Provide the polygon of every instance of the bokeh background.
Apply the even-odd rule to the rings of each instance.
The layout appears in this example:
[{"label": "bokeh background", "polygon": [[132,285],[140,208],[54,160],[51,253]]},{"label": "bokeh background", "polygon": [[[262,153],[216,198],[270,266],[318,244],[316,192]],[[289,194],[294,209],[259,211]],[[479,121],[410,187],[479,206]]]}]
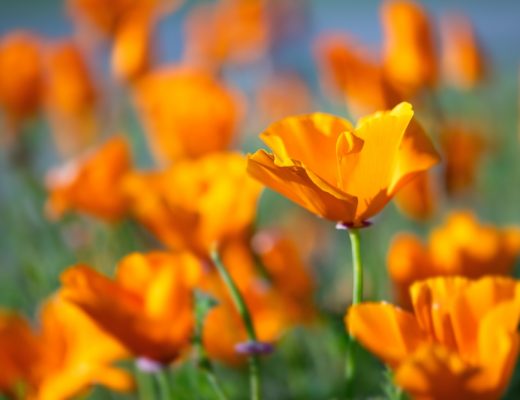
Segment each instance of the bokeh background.
[{"label": "bokeh background", "polygon": [[[482,220],[500,225],[520,225],[520,160],[518,100],[519,84],[520,2],[512,0],[494,1],[461,1],[438,0],[421,2],[434,19],[448,11],[461,11],[473,22],[491,66],[491,74],[483,85],[466,94],[447,88],[437,93],[444,115],[476,121],[492,144],[492,151],[487,152],[480,165],[477,181],[471,194],[441,204],[441,211],[428,223],[418,223],[402,217],[393,206],[387,207],[373,228],[364,232],[363,249],[368,270],[366,297],[374,299],[392,299],[385,267],[385,257],[392,238],[399,231],[415,232],[425,237],[429,229],[444,220],[445,210],[461,208],[473,210]],[[46,170],[59,163],[49,136],[49,128],[42,119],[31,122],[29,142],[37,151],[26,169],[13,168],[5,149],[0,149],[0,306],[35,315],[39,301],[57,289],[59,273],[67,266],[79,262],[92,264],[107,272],[112,271],[116,261],[129,252],[146,248],[138,232],[130,221],[111,226],[80,216],[70,216],[57,223],[48,221],[43,213],[46,194],[43,183]],[[334,384],[342,378],[342,366],[334,356],[345,346],[342,324],[343,307],[350,301],[350,275],[337,272],[349,269],[350,251],[345,233],[334,230],[330,223],[319,221],[323,251],[313,259],[312,266],[319,278],[317,301],[329,312],[331,329],[320,327],[298,331],[279,345],[280,351],[268,360],[265,381],[269,382],[268,398],[285,398],[289,390],[295,398],[332,398]],[[346,32],[376,49],[380,46],[379,1],[302,0],[304,12],[298,17],[302,24],[283,46],[271,49],[272,59],[249,68],[229,68],[224,72],[226,81],[250,98],[274,68],[297,70],[305,78],[313,91],[314,109],[348,116],[343,105],[329,101],[322,92],[312,46],[317,36],[325,32]],[[73,27],[66,14],[63,0],[0,0],[0,36],[16,29],[23,29],[51,38],[71,35]],[[109,64],[108,57],[96,60],[96,71],[103,87],[110,92],[118,106],[108,110],[113,130],[124,132],[131,138],[135,157],[141,167],[151,166],[151,159],[140,124],[124,91],[113,86],[108,77]],[[160,22],[157,34],[157,48],[161,64],[176,62],[182,54],[183,39],[182,24],[191,8],[201,2],[186,0],[180,9]],[[315,218],[304,211],[297,209],[279,195],[266,191],[261,199],[258,226],[292,225],[296,220]],[[259,124],[251,107],[241,128],[238,146],[245,151],[253,151],[262,145],[256,137],[266,125]],[[190,389],[197,385],[190,373],[180,372],[176,379]],[[366,378],[367,387],[385,379],[383,373]],[[113,394],[97,389],[91,398],[116,398]],[[291,378],[287,381],[283,367],[289,363],[292,369]],[[367,357],[367,369],[378,362]],[[292,351],[299,347],[307,349],[304,353]],[[195,398],[180,392],[179,398]],[[222,374],[241,374],[226,370]],[[382,395],[381,390],[375,390],[374,395]],[[516,399],[514,389],[509,396]]]}]

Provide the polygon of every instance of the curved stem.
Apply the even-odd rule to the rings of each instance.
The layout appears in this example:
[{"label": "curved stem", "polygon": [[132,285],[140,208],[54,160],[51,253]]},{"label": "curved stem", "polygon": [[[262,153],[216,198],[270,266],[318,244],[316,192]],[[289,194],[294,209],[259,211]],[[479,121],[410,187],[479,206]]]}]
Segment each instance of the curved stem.
[{"label": "curved stem", "polygon": [[161,370],[154,374],[156,378],[158,384],[159,390],[159,396],[161,400],[170,400],[174,397],[172,395],[169,381],[168,370],[169,369],[165,368]]},{"label": "curved stem", "polygon": [[[216,247],[211,250],[211,257],[220,275],[230,294],[235,307],[240,315],[245,327],[249,341],[253,342],[257,342],[257,338],[252,319],[246,304],[238,288],[223,263],[219,255],[217,248]],[[260,400],[261,396],[260,373],[259,358],[257,354],[250,354],[248,358],[250,382],[251,398],[253,400]]]}]

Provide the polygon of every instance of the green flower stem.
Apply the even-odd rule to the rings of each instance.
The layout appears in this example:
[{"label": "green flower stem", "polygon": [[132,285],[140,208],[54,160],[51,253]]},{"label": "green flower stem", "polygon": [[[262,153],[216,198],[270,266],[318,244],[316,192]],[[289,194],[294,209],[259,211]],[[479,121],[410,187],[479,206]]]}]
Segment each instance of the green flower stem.
[{"label": "green flower stem", "polygon": [[168,368],[164,368],[154,374],[156,378],[158,384],[159,392],[159,398],[162,400],[172,400],[173,396],[171,390],[169,379]]},{"label": "green flower stem", "polygon": [[202,333],[203,331],[203,322],[211,306],[207,306],[207,308],[200,306],[201,300],[195,296],[197,304],[195,332],[194,339],[194,345],[196,353],[197,365],[200,370],[202,370],[205,376],[212,388],[218,400],[228,400],[228,398],[214,371],[213,365],[207,355],[207,353],[203,345]]},{"label": "green flower stem", "polygon": [[[245,326],[249,341],[253,342],[257,342],[257,338],[251,316],[244,300],[230,274],[229,274],[220,257],[216,247],[211,250],[211,257],[232,298],[234,304]],[[260,373],[259,358],[257,354],[250,354],[248,359],[250,380],[251,400],[260,400],[261,396]]]},{"label": "green flower stem", "polygon": [[353,274],[353,295],[352,304],[355,305],[363,301],[363,270],[361,258],[360,245],[360,240],[359,229],[352,228],[348,230],[351,246],[352,252]]},{"label": "green flower stem", "polygon": [[138,394],[140,400],[153,400],[155,399],[153,383],[150,378],[150,374],[145,373],[136,368],[135,374],[137,383]]},{"label": "green flower stem", "polygon": [[[363,270],[360,247],[360,237],[359,230],[351,227],[348,231],[351,244],[353,271],[353,287],[352,306],[361,303],[363,299]],[[350,336],[348,339],[346,369],[347,392],[350,398],[353,396],[353,392],[356,370],[356,352],[357,344],[354,338]]]}]

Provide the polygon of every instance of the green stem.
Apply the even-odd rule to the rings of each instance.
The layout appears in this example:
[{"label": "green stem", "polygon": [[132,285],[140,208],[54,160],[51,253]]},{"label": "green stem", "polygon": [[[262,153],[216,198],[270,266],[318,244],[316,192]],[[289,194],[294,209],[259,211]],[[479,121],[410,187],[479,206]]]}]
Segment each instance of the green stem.
[{"label": "green stem", "polygon": [[[211,250],[211,257],[219,273],[231,296],[236,309],[240,315],[245,327],[249,341],[253,342],[257,342],[257,338],[251,316],[244,300],[238,288],[223,263],[216,248]],[[251,398],[253,400],[260,400],[261,396],[260,373],[259,358],[257,354],[250,354],[248,359],[249,367]]]},{"label": "green stem", "polygon": [[[361,257],[359,229],[351,228],[348,231],[351,244],[353,271],[353,289],[352,304],[355,305],[361,303],[363,299],[363,269]],[[353,397],[356,369],[356,352],[357,344],[354,338],[350,336],[348,341],[347,350],[346,370],[347,392],[349,398]]]},{"label": "green stem", "polygon": [[169,381],[168,370],[169,369],[165,368],[160,371],[154,374],[156,378],[158,384],[159,390],[159,396],[161,400],[170,400],[174,397],[172,395]]},{"label": "green stem", "polygon": [[142,372],[137,367],[135,373],[137,384],[138,394],[140,400],[154,400],[155,396],[154,395],[154,390],[152,381],[149,378],[149,374]]},{"label": "green stem", "polygon": [[360,240],[359,229],[352,228],[348,230],[350,239],[352,252],[353,272],[353,299],[352,304],[354,305],[362,302],[363,298],[363,270],[361,258],[360,245]]}]

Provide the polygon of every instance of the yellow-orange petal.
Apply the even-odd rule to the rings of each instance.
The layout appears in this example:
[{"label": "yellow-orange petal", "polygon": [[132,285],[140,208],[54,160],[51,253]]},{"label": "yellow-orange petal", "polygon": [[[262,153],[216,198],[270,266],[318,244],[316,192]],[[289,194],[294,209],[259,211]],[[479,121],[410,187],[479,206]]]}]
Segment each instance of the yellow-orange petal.
[{"label": "yellow-orange petal", "polygon": [[386,303],[364,303],[353,306],[349,309],[345,318],[345,322],[349,333],[362,343],[365,347],[391,366],[395,366],[401,363],[417,349],[422,344],[427,340],[412,314]]},{"label": "yellow-orange petal", "polygon": [[358,201],[353,197],[341,192],[310,171],[302,166],[280,166],[276,164],[275,157],[261,150],[248,157],[247,170],[249,174],[263,183],[267,186],[290,199],[313,213],[333,221],[352,221]]}]

